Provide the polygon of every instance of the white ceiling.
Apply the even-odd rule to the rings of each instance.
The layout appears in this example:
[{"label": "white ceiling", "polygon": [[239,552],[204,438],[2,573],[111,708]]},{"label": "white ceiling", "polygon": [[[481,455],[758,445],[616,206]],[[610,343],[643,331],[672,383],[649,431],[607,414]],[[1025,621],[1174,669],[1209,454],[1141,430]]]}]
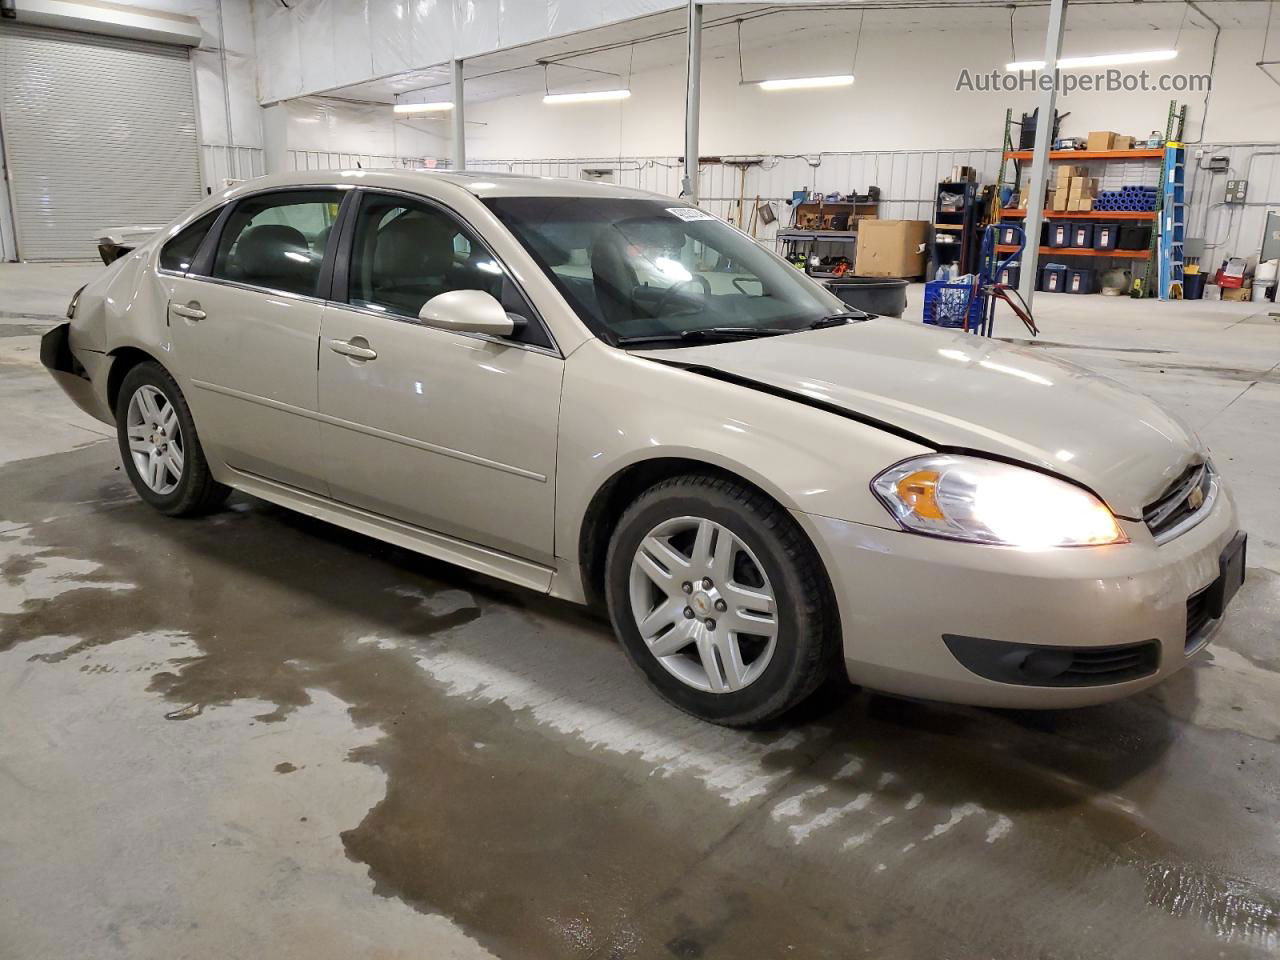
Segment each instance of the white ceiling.
[{"label": "white ceiling", "polygon": [[[468,102],[480,102],[542,92],[548,82],[553,92],[625,86],[628,72],[642,72],[684,64],[686,12],[674,10],[468,59],[465,69]],[[863,18],[863,41],[886,33],[955,31],[961,21],[966,31],[998,31],[1002,36],[1009,31],[1009,0],[950,0],[944,4],[907,0],[858,0],[815,7],[785,0],[772,3],[706,3],[703,44],[704,59],[737,58],[738,19],[742,21],[742,43],[748,65],[772,48],[794,41],[795,35],[837,31],[853,35]],[[1111,27],[1122,33],[1148,29],[1177,30],[1186,15],[1185,29],[1207,28],[1207,24],[1180,0],[1077,0],[1068,7],[1068,34],[1073,18],[1088,24],[1091,30]],[[380,103],[449,100],[449,66],[439,65],[329,91],[325,96]],[[1260,30],[1266,20],[1270,0],[1198,0],[1203,9],[1225,29],[1252,27]],[[1017,44],[1035,45],[1044,34],[1048,0],[1016,0],[1014,22]],[[616,75],[619,79],[554,64],[544,70],[541,60],[561,61]]]}]

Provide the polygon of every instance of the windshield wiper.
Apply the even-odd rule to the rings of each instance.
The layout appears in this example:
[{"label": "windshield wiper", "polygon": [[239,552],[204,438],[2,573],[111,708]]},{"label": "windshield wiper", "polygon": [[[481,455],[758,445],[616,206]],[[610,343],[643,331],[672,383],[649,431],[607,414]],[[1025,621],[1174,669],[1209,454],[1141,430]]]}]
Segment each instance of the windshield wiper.
[{"label": "windshield wiper", "polygon": [[617,343],[624,346],[668,342],[713,342],[717,340],[733,340],[782,335],[796,332],[795,328],[725,327],[698,328],[661,334],[618,338]]},{"label": "windshield wiper", "polygon": [[847,311],[830,314],[813,322],[806,329],[813,330],[842,325],[852,322],[864,321],[870,319],[871,315],[860,311]]}]

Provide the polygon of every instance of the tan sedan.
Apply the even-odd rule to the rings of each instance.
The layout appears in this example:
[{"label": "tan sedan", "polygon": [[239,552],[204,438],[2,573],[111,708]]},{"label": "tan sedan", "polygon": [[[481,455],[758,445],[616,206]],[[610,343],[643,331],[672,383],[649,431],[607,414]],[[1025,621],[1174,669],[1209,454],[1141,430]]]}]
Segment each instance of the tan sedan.
[{"label": "tan sedan", "polygon": [[45,336],[42,359],[80,407],[117,427],[124,465],[141,498],[178,516],[215,510],[232,488],[570,602],[604,601],[628,655],[664,698],[718,724],[756,724],[790,709],[840,668],[855,682],[890,692],[996,706],[1047,707],[1088,704],[1128,695],[1170,675],[1207,642],[1244,576],[1244,542],[1231,498],[1196,436],[1148,399],[1082,369],[997,342],[852,312],[823,288],[725,223],[683,202],[603,185],[508,176],[361,172],[269,176],[215,196],[109,267],[72,302],[69,322]]}]

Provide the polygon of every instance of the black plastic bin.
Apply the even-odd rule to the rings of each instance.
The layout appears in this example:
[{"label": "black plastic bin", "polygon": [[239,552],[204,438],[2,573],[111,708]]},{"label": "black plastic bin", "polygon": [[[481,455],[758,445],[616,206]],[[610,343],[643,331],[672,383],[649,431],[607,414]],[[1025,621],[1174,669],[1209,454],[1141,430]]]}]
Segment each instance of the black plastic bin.
[{"label": "black plastic bin", "polygon": [[1203,273],[1188,274],[1184,274],[1183,285],[1183,293],[1184,299],[1193,300],[1202,299],[1206,281],[1208,275]]},{"label": "black plastic bin", "polygon": [[901,279],[853,276],[826,280],[825,285],[845,303],[857,309],[870,313],[883,316],[902,317],[907,307],[907,280]]},{"label": "black plastic bin", "polygon": [[1020,279],[1020,264],[1014,263],[999,270],[996,279],[998,283],[1015,288],[1019,285]]},{"label": "black plastic bin", "polygon": [[1071,246],[1071,221],[1050,221],[1048,227],[1047,245],[1056,248],[1065,248]]},{"label": "black plastic bin", "polygon": [[1152,231],[1152,225],[1148,223],[1127,223],[1120,226],[1116,248],[1123,250],[1146,250],[1150,247]]}]

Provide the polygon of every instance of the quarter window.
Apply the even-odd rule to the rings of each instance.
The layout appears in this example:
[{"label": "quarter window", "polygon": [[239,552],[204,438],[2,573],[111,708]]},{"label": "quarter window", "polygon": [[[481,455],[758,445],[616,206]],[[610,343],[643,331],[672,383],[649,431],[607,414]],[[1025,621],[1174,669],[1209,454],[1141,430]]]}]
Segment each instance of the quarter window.
[{"label": "quarter window", "polygon": [[220,213],[220,209],[211,212],[198,219],[176,235],[162,247],[159,264],[162,269],[180,272],[188,272],[205,237]]},{"label": "quarter window", "polygon": [[550,341],[530,306],[506,272],[482,243],[453,217],[432,205],[384,195],[366,194],[356,219],[348,284],[348,301],[354,305],[416,320],[423,305],[438,294],[456,290],[480,290],[492,294],[510,314],[526,321],[511,339],[549,347]]},{"label": "quarter window", "polygon": [[214,263],[212,276],[279,291],[315,297],[326,248],[342,199],[341,191],[292,191],[284,193],[249,198],[238,203],[223,229]]}]

